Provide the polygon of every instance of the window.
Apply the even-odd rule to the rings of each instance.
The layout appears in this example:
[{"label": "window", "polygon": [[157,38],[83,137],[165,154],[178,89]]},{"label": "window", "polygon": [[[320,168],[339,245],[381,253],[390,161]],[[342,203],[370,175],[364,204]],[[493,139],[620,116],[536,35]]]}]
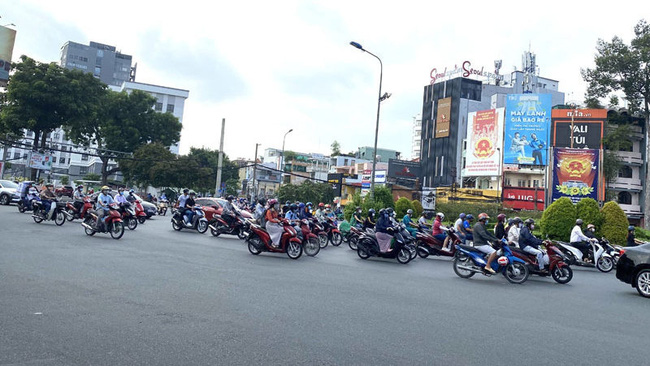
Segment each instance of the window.
[{"label": "window", "polygon": [[156,102],[155,106],[155,110],[160,112],[161,111],[163,106],[162,102]]},{"label": "window", "polygon": [[88,173],[88,167],[80,167],[79,172],[80,175],[84,175]]},{"label": "window", "polygon": [[82,154],[81,160],[84,161],[88,161],[89,158],[87,154]]},{"label": "window", "polygon": [[623,192],[619,192],[618,197],[618,203],[621,204],[631,205],[632,203],[632,198],[630,193],[626,191],[621,191]]},{"label": "window", "polygon": [[167,107],[166,112],[171,113],[175,112],[174,111],[174,105],[172,104],[167,104]]},{"label": "window", "polygon": [[57,158],[56,157],[52,157],[52,163],[56,163],[57,162]]},{"label": "window", "polygon": [[16,151],[15,153],[14,151],[14,159],[20,159],[21,153]]},{"label": "window", "polygon": [[99,58],[104,56],[104,54],[103,50],[99,49],[97,49],[97,57]]},{"label": "window", "polygon": [[621,167],[618,173],[618,177],[621,178],[632,178],[633,176],[632,168],[629,166],[625,165]]},{"label": "window", "polygon": [[60,163],[63,164],[66,162],[66,158],[62,157],[60,160]]},{"label": "window", "polygon": [[64,152],[67,151],[67,147],[65,146],[61,146],[61,150]]},{"label": "window", "polygon": [[94,76],[99,76],[101,73],[101,67],[95,67]]},{"label": "window", "polygon": [[96,60],[96,66],[101,66],[102,64],[103,58],[101,57],[97,57]]}]

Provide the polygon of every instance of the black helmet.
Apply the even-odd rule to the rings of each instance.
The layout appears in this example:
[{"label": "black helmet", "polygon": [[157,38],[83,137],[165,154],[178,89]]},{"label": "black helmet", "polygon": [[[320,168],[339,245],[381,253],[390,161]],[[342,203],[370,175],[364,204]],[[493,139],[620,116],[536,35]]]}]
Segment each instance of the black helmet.
[{"label": "black helmet", "polygon": [[233,195],[228,195],[226,198],[226,200],[231,201],[235,198],[234,197]]},{"label": "black helmet", "polygon": [[183,188],[183,193],[185,194],[189,193],[189,189],[185,188],[184,190]]},{"label": "black helmet", "polygon": [[296,204],[292,204],[289,206],[290,210],[294,211],[298,209],[298,206]]},{"label": "black helmet", "polygon": [[375,210],[371,208],[371,209],[368,210],[368,214],[371,215],[373,215],[374,216],[376,212],[375,211]]},{"label": "black helmet", "polygon": [[313,206],[312,202],[308,202],[307,201],[306,206]]},{"label": "black helmet", "polygon": [[535,221],[531,218],[529,218],[524,221],[524,225],[529,226],[535,223]]},{"label": "black helmet", "polygon": [[522,221],[520,217],[516,217],[512,219],[512,222],[515,224],[521,223]]},{"label": "black helmet", "polygon": [[579,226],[583,225],[583,220],[579,218],[579,219],[576,220],[576,225],[580,225]]},{"label": "black helmet", "polygon": [[389,215],[392,215],[394,211],[394,209],[392,208],[387,208],[386,211]]},{"label": "black helmet", "polygon": [[474,216],[472,214],[468,214],[467,216],[466,214],[466,218],[468,221],[472,221],[474,220]]},{"label": "black helmet", "polygon": [[262,205],[265,205],[266,204],[266,200],[265,198],[261,198],[257,201]]},{"label": "black helmet", "polygon": [[632,225],[631,225],[629,226],[628,227],[628,231],[634,231],[635,229],[636,228]]}]

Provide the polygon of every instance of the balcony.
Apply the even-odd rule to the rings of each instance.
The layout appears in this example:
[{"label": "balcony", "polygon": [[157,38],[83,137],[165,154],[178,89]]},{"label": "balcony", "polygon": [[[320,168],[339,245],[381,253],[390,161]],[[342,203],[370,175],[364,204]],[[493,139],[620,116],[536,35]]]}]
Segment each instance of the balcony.
[{"label": "balcony", "polygon": [[637,166],[641,166],[643,163],[643,161],[641,153],[637,152],[617,151],[616,154],[621,158],[624,163],[631,165]]},{"label": "balcony", "polygon": [[618,177],[614,182],[608,184],[608,188],[621,191],[628,191],[641,192],[643,188],[642,184],[640,179],[630,178],[622,178]]},{"label": "balcony", "polygon": [[638,205],[632,205],[620,204],[619,202],[619,205],[626,215],[641,215],[641,207]]}]

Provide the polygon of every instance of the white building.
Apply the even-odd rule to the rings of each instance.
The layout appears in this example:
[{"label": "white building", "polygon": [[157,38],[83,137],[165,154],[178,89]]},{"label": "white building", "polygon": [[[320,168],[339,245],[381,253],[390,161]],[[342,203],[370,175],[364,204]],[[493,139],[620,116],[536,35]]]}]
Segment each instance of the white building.
[{"label": "white building", "polygon": [[418,159],[420,158],[421,144],[422,120],[421,113],[416,116],[412,118],[414,119],[413,124],[412,143],[411,160]]}]

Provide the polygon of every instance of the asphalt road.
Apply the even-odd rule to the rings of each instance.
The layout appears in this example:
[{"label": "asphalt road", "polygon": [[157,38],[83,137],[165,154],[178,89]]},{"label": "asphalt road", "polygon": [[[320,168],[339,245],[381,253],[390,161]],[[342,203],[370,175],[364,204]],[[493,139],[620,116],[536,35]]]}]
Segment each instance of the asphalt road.
[{"label": "asphalt road", "polygon": [[19,214],[15,206],[0,209],[0,365],[343,365],[488,365],[613,364],[642,365],[650,363],[647,331],[650,326],[650,300],[640,297],[632,287],[617,280],[613,272],[605,275],[593,269],[575,268],[573,282],[562,286],[547,278],[533,277],[523,285],[509,284],[502,276],[461,279],[454,274],[450,260],[438,258],[417,259],[406,265],[387,259],[362,260],[345,245],[323,249],[315,258],[304,256],[295,261],[278,254],[251,255],[242,241],[232,237],[217,238],[188,231],[173,232],[168,217],[156,217],[117,241],[102,233],[88,238],[77,221],[57,228],[52,222],[34,224],[29,214]]}]

